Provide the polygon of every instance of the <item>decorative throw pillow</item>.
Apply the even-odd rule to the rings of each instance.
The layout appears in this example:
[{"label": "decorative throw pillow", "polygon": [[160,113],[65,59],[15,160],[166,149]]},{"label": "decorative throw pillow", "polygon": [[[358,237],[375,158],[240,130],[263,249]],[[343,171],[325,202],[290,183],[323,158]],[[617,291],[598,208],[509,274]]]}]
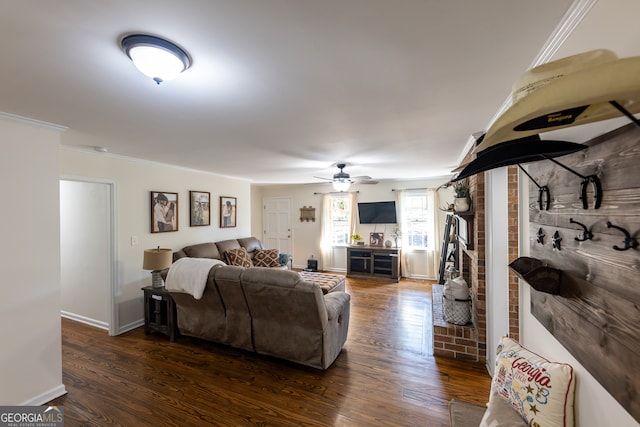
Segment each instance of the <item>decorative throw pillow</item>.
[{"label": "decorative throw pillow", "polygon": [[568,364],[551,362],[521,346],[519,343],[508,337],[502,337],[498,346],[496,364],[491,390],[509,403],[522,417],[529,425],[574,427],[574,415],[573,411],[574,399],[575,380],[572,367]]},{"label": "decorative throw pillow", "polygon": [[226,253],[227,260],[229,265],[239,266],[246,267],[253,267],[253,264],[245,248],[235,249],[227,250]]},{"label": "decorative throw pillow", "polygon": [[254,266],[259,267],[280,267],[280,255],[278,249],[267,249],[263,250],[259,249],[255,249],[254,256],[252,261]]}]

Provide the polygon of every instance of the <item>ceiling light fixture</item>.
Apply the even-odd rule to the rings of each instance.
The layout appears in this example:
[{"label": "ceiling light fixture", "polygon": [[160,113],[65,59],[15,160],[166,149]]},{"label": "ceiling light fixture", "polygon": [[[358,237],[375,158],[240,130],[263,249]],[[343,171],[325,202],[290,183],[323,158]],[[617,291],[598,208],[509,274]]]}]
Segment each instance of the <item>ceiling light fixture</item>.
[{"label": "ceiling light fixture", "polygon": [[339,192],[343,192],[347,191],[350,187],[351,183],[346,180],[341,179],[333,181],[333,189]]},{"label": "ceiling light fixture", "polygon": [[174,79],[181,73],[191,66],[191,59],[186,51],[170,41],[155,36],[140,34],[133,34],[127,36],[122,39],[121,44],[123,50],[132,61],[138,70],[152,79],[158,84],[162,82]]}]

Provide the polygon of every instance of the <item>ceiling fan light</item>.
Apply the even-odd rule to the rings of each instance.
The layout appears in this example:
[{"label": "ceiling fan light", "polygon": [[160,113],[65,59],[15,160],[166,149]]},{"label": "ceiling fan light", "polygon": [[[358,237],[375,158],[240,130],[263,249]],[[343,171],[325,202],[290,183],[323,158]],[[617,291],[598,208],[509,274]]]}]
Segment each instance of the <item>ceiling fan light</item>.
[{"label": "ceiling fan light", "polygon": [[351,183],[349,181],[341,180],[335,180],[337,181],[333,181],[333,186],[334,190],[341,192],[343,192],[347,191],[350,187]]},{"label": "ceiling fan light", "polygon": [[154,36],[139,34],[134,34],[124,38],[121,43],[123,49],[132,61],[138,70],[158,83],[174,79],[182,72],[191,66],[191,61],[188,54],[182,49],[176,45],[166,40]]}]

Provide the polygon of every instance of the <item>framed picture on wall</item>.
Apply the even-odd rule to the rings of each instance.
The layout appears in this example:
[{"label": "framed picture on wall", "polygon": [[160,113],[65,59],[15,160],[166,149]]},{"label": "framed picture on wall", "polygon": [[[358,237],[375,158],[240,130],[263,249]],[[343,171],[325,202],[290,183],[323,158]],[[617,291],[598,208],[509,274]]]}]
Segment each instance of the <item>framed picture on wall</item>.
[{"label": "framed picture on wall", "polygon": [[151,203],[150,207],[151,217],[151,233],[156,233],[178,231],[178,193],[168,192],[151,191]]},{"label": "framed picture on wall", "polygon": [[210,192],[194,191],[190,191],[190,226],[210,226]]},{"label": "framed picture on wall", "polygon": [[227,228],[236,227],[237,201],[237,197],[220,196],[220,228]]}]

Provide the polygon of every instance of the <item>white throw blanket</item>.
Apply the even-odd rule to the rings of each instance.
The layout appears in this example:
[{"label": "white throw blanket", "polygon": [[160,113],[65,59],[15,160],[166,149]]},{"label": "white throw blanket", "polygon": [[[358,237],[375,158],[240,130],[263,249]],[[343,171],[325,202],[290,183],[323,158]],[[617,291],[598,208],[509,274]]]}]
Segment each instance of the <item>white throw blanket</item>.
[{"label": "white throw blanket", "polygon": [[183,257],[173,263],[168,272],[165,286],[168,291],[183,292],[191,295],[198,300],[202,298],[210,269],[215,265],[221,264],[226,265],[224,262],[216,259]]}]

